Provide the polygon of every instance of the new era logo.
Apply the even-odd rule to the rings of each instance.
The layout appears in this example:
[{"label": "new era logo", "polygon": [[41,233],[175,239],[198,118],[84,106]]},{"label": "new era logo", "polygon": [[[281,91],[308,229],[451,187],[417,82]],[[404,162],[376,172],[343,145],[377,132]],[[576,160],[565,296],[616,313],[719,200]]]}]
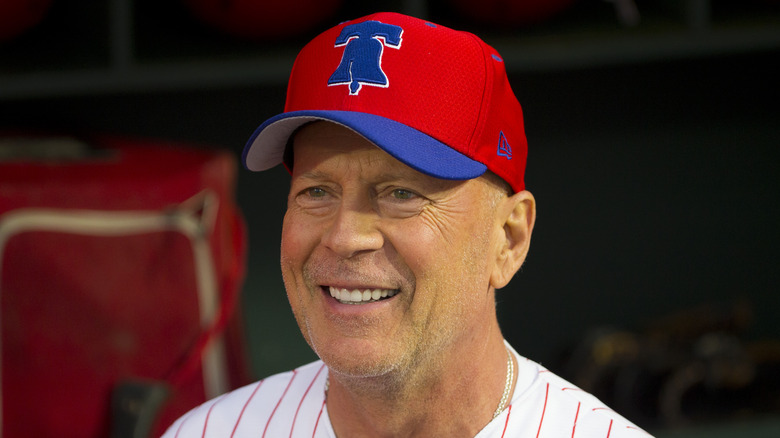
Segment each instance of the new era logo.
[{"label": "new era logo", "polygon": [[344,27],[335,43],[335,47],[345,46],[341,61],[339,65],[328,81],[328,85],[348,85],[350,95],[357,95],[363,85],[389,87],[389,81],[381,65],[384,46],[399,49],[401,44],[403,29],[399,26],[387,24],[376,21],[366,21]]},{"label": "new era logo", "polygon": [[505,157],[508,159],[512,159],[512,150],[502,130],[500,133],[497,150],[497,155]]}]

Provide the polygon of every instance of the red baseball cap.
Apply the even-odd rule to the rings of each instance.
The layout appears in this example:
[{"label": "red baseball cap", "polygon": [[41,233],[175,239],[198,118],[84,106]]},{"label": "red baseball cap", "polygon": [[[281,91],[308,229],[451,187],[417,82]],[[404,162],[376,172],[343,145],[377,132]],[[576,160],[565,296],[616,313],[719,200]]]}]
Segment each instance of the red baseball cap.
[{"label": "red baseball cap", "polygon": [[243,152],[244,165],[250,170],[259,171],[271,168],[283,162],[284,152],[290,137],[297,128],[310,121],[324,120],[340,124],[355,131],[403,163],[425,174],[444,179],[463,180],[478,177],[489,169],[510,184],[514,192],[523,191],[527,148],[521,107],[508,82],[503,60],[495,50],[473,34],[455,30],[423,20],[395,13],[377,13],[341,24],[317,36],[301,50],[294,64],[289,81],[284,112],[264,122],[251,136]]}]

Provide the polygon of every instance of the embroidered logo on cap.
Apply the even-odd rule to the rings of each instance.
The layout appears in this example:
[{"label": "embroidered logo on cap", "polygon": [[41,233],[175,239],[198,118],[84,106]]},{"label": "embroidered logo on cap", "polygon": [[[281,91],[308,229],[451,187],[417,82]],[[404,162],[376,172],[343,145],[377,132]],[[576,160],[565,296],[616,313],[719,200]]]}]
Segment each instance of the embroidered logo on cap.
[{"label": "embroidered logo on cap", "polygon": [[502,130],[500,133],[497,150],[497,155],[505,157],[508,159],[512,159],[512,149],[507,140]]},{"label": "embroidered logo on cap", "polygon": [[389,81],[381,66],[383,51],[385,46],[397,49],[401,46],[403,29],[399,26],[384,23],[377,21],[366,21],[344,27],[335,42],[335,47],[345,46],[341,61],[339,65],[328,81],[328,86],[348,84],[350,95],[357,95],[363,85],[382,87],[389,87]]}]

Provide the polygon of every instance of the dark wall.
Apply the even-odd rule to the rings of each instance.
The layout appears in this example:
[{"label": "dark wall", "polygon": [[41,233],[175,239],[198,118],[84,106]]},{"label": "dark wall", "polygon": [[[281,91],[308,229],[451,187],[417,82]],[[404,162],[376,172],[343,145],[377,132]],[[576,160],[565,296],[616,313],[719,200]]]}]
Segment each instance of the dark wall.
[{"label": "dark wall", "polygon": [[511,324],[507,327],[508,337],[549,361],[561,342],[576,342],[590,326],[599,325],[641,329],[663,316],[708,304],[725,313],[743,298],[755,312],[748,336],[776,338],[780,334],[777,261],[779,203],[772,198],[780,187],[778,173],[780,134],[777,79],[776,52],[519,76],[514,79],[515,90],[525,105],[529,143],[528,185],[538,198],[539,212],[531,253],[518,279],[500,295],[504,301],[501,312]]}]

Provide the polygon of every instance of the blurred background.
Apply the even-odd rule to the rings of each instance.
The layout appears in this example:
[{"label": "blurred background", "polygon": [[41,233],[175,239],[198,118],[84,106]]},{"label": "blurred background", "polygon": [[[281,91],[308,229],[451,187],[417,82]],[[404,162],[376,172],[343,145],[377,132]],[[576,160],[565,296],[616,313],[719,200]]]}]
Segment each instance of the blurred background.
[{"label": "blurred background", "polygon": [[[363,2],[352,0],[221,1],[213,0],[108,0],[100,2],[26,1],[0,3],[0,131],[130,139],[139,143],[172,142],[210,153],[227,154],[237,163],[244,143],[259,123],[283,109],[287,76],[297,51],[313,36],[338,22],[381,10],[403,12],[477,34],[503,54],[514,90],[524,108],[529,150],[527,185],[538,201],[538,216],[529,259],[510,285],[497,293],[504,334],[517,350],[600,397],[615,409],[660,437],[780,437],[780,300],[778,294],[780,111],[780,2],[771,0],[479,0],[410,0]],[[236,170],[235,201],[246,223],[247,258],[238,316],[252,379],[290,369],[315,358],[300,335],[288,307],[278,266],[279,238],[288,180],[283,168],[259,174]],[[0,195],[4,183],[0,160]]]}]

